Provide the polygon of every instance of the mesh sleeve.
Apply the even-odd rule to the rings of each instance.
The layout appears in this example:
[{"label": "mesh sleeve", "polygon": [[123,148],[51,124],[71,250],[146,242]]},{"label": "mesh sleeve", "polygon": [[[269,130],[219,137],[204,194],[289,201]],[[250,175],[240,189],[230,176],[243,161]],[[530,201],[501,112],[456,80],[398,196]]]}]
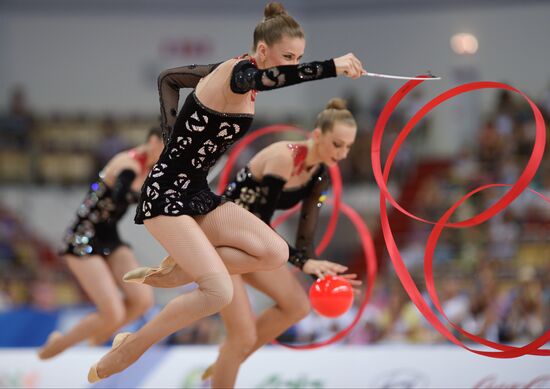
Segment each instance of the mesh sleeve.
[{"label": "mesh sleeve", "polygon": [[133,170],[129,169],[124,169],[118,176],[113,187],[112,194],[113,199],[116,203],[120,203],[124,201],[128,192],[130,191],[131,185],[136,176],[136,174]]},{"label": "mesh sleeve", "polygon": [[179,90],[183,88],[195,88],[200,79],[212,72],[220,63],[215,64],[203,65],[192,65],[174,68],[163,71],[158,78],[158,86],[161,116],[161,125],[165,141],[169,138],[176,120],[178,111],[179,95]]},{"label": "mesh sleeve", "polygon": [[256,207],[255,212],[266,224],[270,225],[273,215],[275,211],[284,186],[287,181],[280,177],[268,174],[264,176],[259,186],[260,195]]},{"label": "mesh sleeve", "polygon": [[239,94],[244,94],[251,90],[265,91],[292,85],[307,81],[316,80],[331,77],[336,77],[336,70],[333,59],[321,62],[313,62],[296,65],[287,65],[263,69],[258,69],[253,63],[248,60],[243,60],[235,65],[231,74],[230,85],[232,92]]},{"label": "mesh sleeve", "polygon": [[314,246],[314,240],[320,209],[324,200],[325,194],[329,187],[330,181],[327,169],[323,167],[319,175],[316,177],[309,195],[302,203],[302,207],[296,236],[295,247],[290,246],[290,253],[289,262],[301,269],[307,260],[315,257]]}]

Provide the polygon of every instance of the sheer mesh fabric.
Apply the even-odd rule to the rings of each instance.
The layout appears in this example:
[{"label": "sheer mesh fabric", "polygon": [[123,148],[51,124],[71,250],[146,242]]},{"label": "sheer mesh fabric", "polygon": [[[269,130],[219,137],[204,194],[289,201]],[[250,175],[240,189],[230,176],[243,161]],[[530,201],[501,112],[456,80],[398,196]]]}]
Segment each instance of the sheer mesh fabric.
[{"label": "sheer mesh fabric", "polygon": [[306,261],[310,258],[315,258],[314,240],[320,209],[323,203],[325,193],[328,189],[330,181],[326,168],[323,170],[320,175],[316,177],[308,197],[303,200],[301,212],[295,240],[295,247],[289,246],[289,262],[302,269]]},{"label": "sheer mesh fabric", "polygon": [[161,125],[165,142],[166,144],[171,136],[178,112],[179,94],[179,90],[183,88],[195,88],[199,81],[215,69],[220,63],[215,64],[201,65],[191,65],[174,68],[163,71],[158,78],[158,87],[161,116]]}]

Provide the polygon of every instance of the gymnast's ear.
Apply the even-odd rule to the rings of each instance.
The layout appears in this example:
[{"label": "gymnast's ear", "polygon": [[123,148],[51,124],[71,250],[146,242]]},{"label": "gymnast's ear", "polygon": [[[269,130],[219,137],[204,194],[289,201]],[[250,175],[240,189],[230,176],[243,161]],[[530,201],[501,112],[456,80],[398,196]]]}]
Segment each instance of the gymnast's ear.
[{"label": "gymnast's ear", "polygon": [[259,59],[258,57],[260,63],[264,63],[266,60],[267,55],[268,47],[265,41],[262,40],[257,43],[256,50],[255,50],[259,57]]},{"label": "gymnast's ear", "polygon": [[311,135],[309,136],[315,141],[313,142],[318,142],[322,134],[322,130],[319,128],[315,128],[315,129],[311,131]]}]

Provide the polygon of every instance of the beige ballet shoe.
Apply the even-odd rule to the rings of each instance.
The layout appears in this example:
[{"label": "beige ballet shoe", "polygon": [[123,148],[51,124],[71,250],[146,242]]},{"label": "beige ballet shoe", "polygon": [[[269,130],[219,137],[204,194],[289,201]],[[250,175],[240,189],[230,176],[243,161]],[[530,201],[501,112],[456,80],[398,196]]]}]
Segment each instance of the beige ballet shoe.
[{"label": "beige ballet shoe", "polygon": [[166,256],[161,262],[159,267],[160,269],[161,270],[169,268],[171,268],[174,266],[176,266],[176,263],[174,259],[170,256]]},{"label": "beige ballet shoe", "polygon": [[48,337],[46,342],[42,348],[38,351],[38,355],[39,359],[44,360],[51,358],[57,355],[61,352],[63,351],[63,350],[56,352],[52,352],[52,350],[47,350],[53,346],[51,345],[57,341],[55,340],[57,340],[63,336],[61,332],[59,331],[53,331]]},{"label": "beige ballet shoe", "polygon": [[[111,349],[109,353],[114,351],[124,343],[124,342],[131,333],[129,331],[124,333],[120,333],[116,335],[113,341]],[[88,383],[94,383],[108,377],[100,377],[97,370],[99,362],[97,362],[89,369],[88,376]]]},{"label": "beige ballet shoe", "polygon": [[214,370],[215,364],[212,364],[202,373],[201,378],[202,381],[205,381],[212,377]]},{"label": "beige ballet shoe", "polygon": [[132,270],[128,272],[123,276],[123,280],[124,282],[133,283],[144,283],[146,277],[156,271],[156,269],[155,268],[145,267],[139,267],[137,268]]},{"label": "beige ballet shoe", "polygon": [[164,274],[168,274],[175,268],[176,264],[172,257],[168,256],[161,261],[160,266],[156,268],[148,267],[139,267],[128,272],[123,276],[123,281],[131,283],[131,282],[138,283],[146,283],[145,281],[147,277],[157,273]]}]

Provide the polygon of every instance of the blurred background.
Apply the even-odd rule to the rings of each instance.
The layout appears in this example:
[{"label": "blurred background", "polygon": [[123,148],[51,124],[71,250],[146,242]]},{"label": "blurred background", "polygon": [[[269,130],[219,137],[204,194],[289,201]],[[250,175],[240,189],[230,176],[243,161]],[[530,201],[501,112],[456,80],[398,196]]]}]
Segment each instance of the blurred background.
[{"label": "blurred background", "polygon": [[[250,50],[254,26],[261,20],[265,3],[256,1],[98,0],[0,0],[0,347],[35,347],[41,345],[52,330],[68,328],[92,307],[57,253],[62,237],[91,181],[112,155],[141,142],[149,128],[160,123],[156,78],[163,69],[190,64],[218,62]],[[409,118],[429,99],[456,85],[481,80],[505,82],[527,94],[538,106],[548,123],[550,116],[550,2],[540,0],[362,0],[319,1],[291,0],[281,2],[305,29],[307,44],[304,61],[322,60],[353,52],[369,71],[412,76],[430,71],[443,81],[425,82],[403,101],[387,126],[382,148],[383,157]],[[496,342],[524,344],[543,334],[550,324],[550,205],[528,191],[491,220],[473,228],[445,230],[436,246],[434,275],[442,304],[449,318],[468,331]],[[418,124],[398,154],[390,178],[391,193],[404,208],[421,217],[435,221],[469,190],[487,183],[515,183],[531,153],[536,132],[531,108],[519,95],[499,90],[484,90],[464,94],[441,105]],[[379,274],[371,300],[357,327],[342,343],[357,346],[382,345],[443,344],[447,341],[426,322],[405,293],[389,260],[379,222],[379,191],[372,174],[370,149],[373,127],[388,98],[404,83],[394,80],[337,78],[259,94],[253,131],[270,124],[292,124],[312,130],[316,115],[332,97],[345,97],[359,124],[358,137],[348,159],[341,164],[345,201],[356,209],[368,226],[376,246]],[[395,238],[410,272],[424,291],[423,254],[431,226],[407,218],[389,208]],[[359,240],[351,224],[341,216],[334,239],[322,258],[341,262],[364,277],[365,269]],[[286,342],[322,341],[350,323],[357,309],[356,305],[347,315],[332,321],[312,314],[281,337]],[[121,236],[131,244],[141,264],[155,266],[164,257],[164,251],[142,226],[133,225],[133,208],[120,225]],[[223,326],[215,315],[167,339],[168,344],[218,344],[223,337]],[[463,220],[485,209],[504,194],[505,188],[492,188],[477,195],[461,206],[451,220]],[[546,154],[530,187],[550,197],[550,160]],[[283,136],[261,138],[242,154],[239,168],[258,150]],[[157,309],[182,290],[155,290]],[[269,303],[263,295],[251,290],[252,303],[259,311]],[[278,229],[292,243],[296,219]],[[319,238],[330,215],[330,207],[324,207],[319,225]],[[297,274],[308,288],[309,279]]]}]

